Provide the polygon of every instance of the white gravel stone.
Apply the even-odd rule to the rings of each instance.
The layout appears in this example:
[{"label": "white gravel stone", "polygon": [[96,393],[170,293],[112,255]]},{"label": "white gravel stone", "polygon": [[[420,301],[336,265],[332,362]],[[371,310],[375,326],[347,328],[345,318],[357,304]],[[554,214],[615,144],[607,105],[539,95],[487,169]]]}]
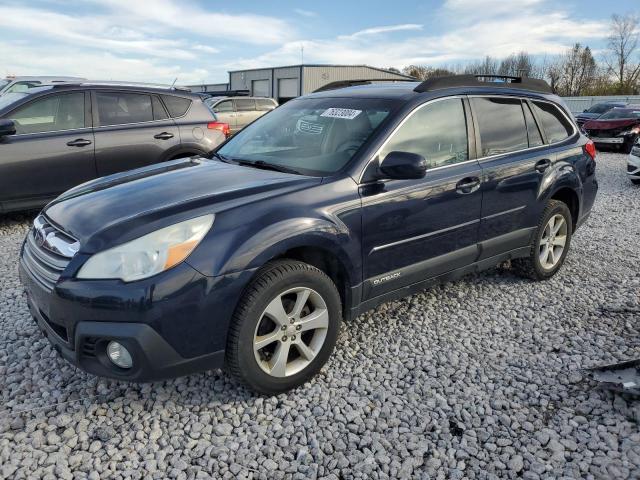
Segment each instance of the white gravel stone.
[{"label": "white gravel stone", "polygon": [[296,391],[273,398],[257,397],[216,371],[153,384],[130,384],[96,378],[73,368],[56,354],[31,320],[17,275],[17,254],[34,215],[11,215],[0,218],[0,478],[185,478],[302,478],[462,478],[468,479],[528,478],[640,478],[640,401],[602,390],[585,378],[582,368],[639,357],[640,268],[640,189],[627,181],[624,155],[599,154],[597,161],[601,189],[590,220],[575,235],[565,267],[551,280],[540,283],[522,280],[504,266],[440,286],[367,312],[343,327],[335,353],[320,375]]}]

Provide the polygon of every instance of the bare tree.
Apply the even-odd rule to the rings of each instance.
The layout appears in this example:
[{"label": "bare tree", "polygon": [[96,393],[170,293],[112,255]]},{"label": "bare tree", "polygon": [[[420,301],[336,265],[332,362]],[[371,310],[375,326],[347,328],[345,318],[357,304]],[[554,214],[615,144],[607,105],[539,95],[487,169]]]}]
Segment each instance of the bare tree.
[{"label": "bare tree", "polygon": [[454,72],[446,68],[440,67],[440,68],[428,66],[409,65],[403,69],[403,73],[406,75],[412,76],[420,80],[426,80],[432,78],[445,76],[454,75]]},{"label": "bare tree", "polygon": [[619,93],[628,93],[635,88],[640,76],[640,62],[636,57],[640,39],[640,20],[637,15],[627,14],[623,16],[614,14],[611,19],[611,33],[608,38],[608,45],[609,54],[605,56],[605,61],[611,74],[614,76],[619,89]]},{"label": "bare tree", "polygon": [[529,53],[523,51],[517,54],[513,54],[503,59],[500,63],[498,70],[498,75],[517,76],[530,76],[534,69],[534,65],[535,63],[532,57]]},{"label": "bare tree", "polygon": [[583,47],[577,42],[562,58],[560,62],[560,68],[561,76],[559,80],[558,90],[561,95],[574,96],[583,95],[593,82],[597,72],[597,66],[589,47]]},{"label": "bare tree", "polygon": [[474,62],[469,64],[465,67],[463,71],[465,74],[484,75],[493,75],[497,74],[499,66],[498,61],[490,56],[486,56],[483,60]]}]

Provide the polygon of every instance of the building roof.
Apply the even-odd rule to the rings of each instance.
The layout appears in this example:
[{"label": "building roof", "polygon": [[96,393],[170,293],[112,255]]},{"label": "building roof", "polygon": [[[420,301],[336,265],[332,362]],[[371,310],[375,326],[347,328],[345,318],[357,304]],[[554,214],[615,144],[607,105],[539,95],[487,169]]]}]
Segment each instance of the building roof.
[{"label": "building roof", "polygon": [[373,70],[378,71],[408,79],[413,79],[413,77],[400,73],[385,69],[362,64],[356,65],[332,64],[295,64],[297,65],[292,65],[269,67],[246,69],[242,69],[230,71],[228,73],[233,73],[254,71],[267,70],[272,70],[290,68],[323,67],[336,68],[334,67],[343,68],[367,68]]}]

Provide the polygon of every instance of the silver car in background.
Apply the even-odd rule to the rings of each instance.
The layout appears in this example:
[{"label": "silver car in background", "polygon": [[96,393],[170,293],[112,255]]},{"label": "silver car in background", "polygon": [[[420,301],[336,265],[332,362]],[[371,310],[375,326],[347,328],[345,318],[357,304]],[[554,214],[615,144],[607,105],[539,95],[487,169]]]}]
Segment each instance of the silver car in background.
[{"label": "silver car in background", "polygon": [[11,93],[22,93],[31,88],[54,83],[75,82],[86,80],[86,79],[78,77],[60,76],[16,76],[14,77],[7,77],[3,79],[0,79],[0,95],[3,95]]},{"label": "silver car in background", "polygon": [[277,102],[271,98],[239,96],[240,97],[214,96],[206,99],[205,102],[215,114],[219,121],[228,124],[233,135],[255,120],[278,106]]}]

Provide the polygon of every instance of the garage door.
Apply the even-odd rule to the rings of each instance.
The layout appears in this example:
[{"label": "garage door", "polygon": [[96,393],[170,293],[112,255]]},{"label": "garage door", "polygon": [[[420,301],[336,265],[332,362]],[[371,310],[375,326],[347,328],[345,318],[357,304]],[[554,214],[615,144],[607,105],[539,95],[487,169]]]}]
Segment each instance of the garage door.
[{"label": "garage door", "polygon": [[282,78],[278,80],[278,98],[293,98],[298,96],[298,78]]},{"label": "garage door", "polygon": [[269,89],[270,80],[267,79],[263,80],[252,80],[252,95],[260,97],[270,97],[270,87]]}]

